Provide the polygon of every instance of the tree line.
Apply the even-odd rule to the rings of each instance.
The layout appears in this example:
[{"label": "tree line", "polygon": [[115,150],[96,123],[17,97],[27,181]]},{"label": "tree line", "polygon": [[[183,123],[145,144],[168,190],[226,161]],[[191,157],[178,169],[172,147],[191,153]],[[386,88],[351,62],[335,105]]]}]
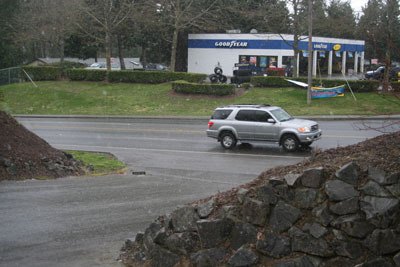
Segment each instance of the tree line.
[{"label": "tree line", "polygon": [[[260,33],[274,33],[291,34],[295,35],[294,52],[299,54],[296,44],[307,32],[308,0],[302,0],[0,0],[0,68],[5,68],[26,63],[40,57],[57,57],[62,62],[65,57],[91,58],[106,57],[108,69],[111,64],[111,58],[119,58],[124,70],[123,57],[140,57],[142,62],[161,62],[170,65],[171,70],[184,71],[186,67],[187,49],[187,37],[189,33],[223,33],[231,29],[237,29],[246,34],[255,28]],[[400,13],[398,0],[371,0],[360,10],[353,10],[349,1],[339,0],[312,0],[313,20],[313,36],[355,39],[366,40],[366,58],[376,58],[388,65],[394,60],[400,60]]]}]

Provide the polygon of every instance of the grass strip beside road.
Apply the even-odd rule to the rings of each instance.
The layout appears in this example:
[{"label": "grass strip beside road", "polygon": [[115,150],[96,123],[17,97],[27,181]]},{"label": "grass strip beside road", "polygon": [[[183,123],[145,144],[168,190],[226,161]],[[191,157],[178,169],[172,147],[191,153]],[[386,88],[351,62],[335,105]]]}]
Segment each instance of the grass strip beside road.
[{"label": "grass strip beside road", "polygon": [[215,107],[238,103],[261,103],[281,106],[293,115],[298,116],[305,115],[377,115],[400,114],[400,99],[392,94],[368,93],[356,93],[357,101],[355,101],[350,93],[346,93],[344,97],[312,100],[311,105],[307,105],[306,90],[297,88],[254,88],[236,96],[217,97],[213,96],[187,95],[180,95],[172,92],[170,83],[152,85],[144,84],[57,81],[55,82],[37,82],[38,88],[29,83],[23,83],[0,86],[0,91],[3,95],[3,102],[0,102],[0,108],[12,114],[73,115],[103,115],[146,116],[210,116]]},{"label": "grass strip beside road", "polygon": [[64,151],[72,155],[77,160],[82,161],[85,167],[88,171],[87,175],[104,175],[114,173],[124,173],[126,166],[123,162],[119,161],[115,156],[109,153],[97,152],[80,151],[72,150],[68,150]]}]

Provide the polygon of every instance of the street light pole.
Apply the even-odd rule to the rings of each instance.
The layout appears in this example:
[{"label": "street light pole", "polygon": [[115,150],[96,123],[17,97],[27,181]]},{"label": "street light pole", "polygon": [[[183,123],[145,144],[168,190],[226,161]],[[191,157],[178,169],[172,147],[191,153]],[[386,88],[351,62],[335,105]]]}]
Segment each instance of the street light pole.
[{"label": "street light pole", "polygon": [[313,11],[312,4],[312,0],[308,0],[308,35],[309,33],[308,40],[309,38],[308,45],[308,79],[307,98],[307,104],[310,105],[311,103],[311,95],[312,77],[313,52],[312,49],[312,27],[313,29],[312,22],[312,17],[313,19],[312,12]]}]

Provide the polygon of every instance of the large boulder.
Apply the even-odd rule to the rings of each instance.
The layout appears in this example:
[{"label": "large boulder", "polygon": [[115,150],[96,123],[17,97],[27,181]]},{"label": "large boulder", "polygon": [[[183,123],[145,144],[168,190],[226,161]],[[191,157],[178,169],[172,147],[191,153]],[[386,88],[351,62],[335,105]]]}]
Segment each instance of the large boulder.
[{"label": "large boulder", "polygon": [[361,206],[361,210],[365,212],[367,219],[369,219],[377,215],[384,215],[393,210],[398,208],[399,206],[399,200],[394,198],[383,198],[370,196],[366,196],[361,199],[360,206]]},{"label": "large boulder", "polygon": [[230,259],[229,258],[228,265],[230,267],[240,267],[255,266],[259,259],[258,255],[252,250],[250,248],[246,247],[241,247],[240,249],[236,251]]},{"label": "large boulder", "polygon": [[249,223],[236,222],[234,226],[231,233],[231,247],[235,249],[237,249],[247,244],[252,244],[256,243],[257,239],[257,235],[258,231],[256,227]]},{"label": "large boulder", "polygon": [[216,247],[224,243],[231,234],[234,225],[233,221],[227,218],[219,219],[211,220],[205,219],[197,221],[197,225],[198,233],[200,237],[201,245],[202,248],[211,248]]},{"label": "large boulder", "polygon": [[336,177],[341,180],[349,184],[356,185],[358,181],[358,167],[354,162],[350,162],[339,169],[335,174]]},{"label": "large boulder", "polygon": [[290,254],[291,252],[291,242],[289,237],[283,236],[273,233],[267,233],[265,239],[261,239],[257,241],[256,246],[257,250],[263,254],[276,258],[280,258]]},{"label": "large boulder", "polygon": [[280,232],[286,231],[287,230],[298,220],[301,215],[301,210],[286,203],[282,201],[279,201],[276,206],[272,210],[269,222],[269,225],[273,231]]},{"label": "large boulder", "polygon": [[331,201],[340,201],[359,196],[359,191],[355,190],[353,185],[347,183],[340,180],[329,180],[331,181],[327,181],[325,185],[325,189],[326,193]]},{"label": "large boulder", "polygon": [[189,206],[185,206],[180,208],[179,208],[172,212],[171,215],[171,219],[172,225],[175,231],[179,232],[188,231],[193,231],[197,229],[197,225],[196,223],[200,218],[195,208],[196,207]]},{"label": "large boulder", "polygon": [[320,186],[324,183],[325,179],[324,174],[324,169],[321,167],[317,168],[314,168],[305,170],[301,176],[300,175],[301,184],[306,187],[315,188],[320,188]]},{"label": "large boulder", "polygon": [[324,238],[316,238],[309,234],[305,233],[299,229],[295,227],[290,229],[289,234],[292,240],[292,251],[303,252],[312,255],[323,257],[328,257],[333,255],[333,250]]},{"label": "large boulder", "polygon": [[270,210],[269,203],[264,202],[254,199],[250,198],[246,198],[243,205],[242,211],[242,215],[245,221],[251,223],[255,225],[262,226],[264,225],[267,219],[267,215],[269,214]]}]

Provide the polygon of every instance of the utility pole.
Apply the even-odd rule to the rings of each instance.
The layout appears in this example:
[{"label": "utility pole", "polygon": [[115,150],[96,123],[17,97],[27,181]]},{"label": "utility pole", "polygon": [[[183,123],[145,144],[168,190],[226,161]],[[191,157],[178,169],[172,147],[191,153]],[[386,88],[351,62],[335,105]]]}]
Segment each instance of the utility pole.
[{"label": "utility pole", "polygon": [[313,18],[312,14],[313,10],[312,5],[312,0],[308,0],[308,35],[309,33],[308,40],[309,38],[308,45],[308,79],[307,98],[307,104],[310,105],[311,103],[311,95],[312,77],[312,68],[313,60],[312,33],[312,27],[313,29],[312,22],[312,18]]}]

